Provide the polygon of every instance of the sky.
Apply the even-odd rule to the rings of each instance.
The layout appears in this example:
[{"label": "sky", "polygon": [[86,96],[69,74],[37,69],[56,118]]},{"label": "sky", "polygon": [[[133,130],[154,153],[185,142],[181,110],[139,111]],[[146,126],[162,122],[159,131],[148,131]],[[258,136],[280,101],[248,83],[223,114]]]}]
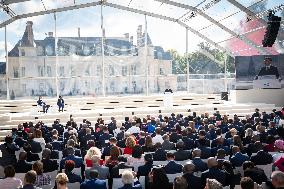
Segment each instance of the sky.
[{"label": "sky", "polygon": [[[80,35],[83,37],[94,37],[101,36],[100,6],[58,13],[56,15],[57,28],[57,37],[65,37],[78,36],[78,28],[80,28]],[[186,32],[185,28],[176,23],[146,16],[147,18],[147,31],[151,38],[154,46],[162,46],[165,50],[174,49],[183,54],[186,48]],[[143,32],[145,28],[145,16],[108,7],[103,7],[103,24],[105,29],[106,37],[123,37],[123,33],[130,33],[130,36],[134,36],[134,41],[136,41],[136,32],[138,25],[143,25]],[[16,43],[20,40],[24,32],[27,21],[33,21],[34,39],[44,39],[50,31],[55,32],[54,14],[51,14],[42,16],[32,17],[15,21],[7,26],[7,32],[8,50],[11,50]],[[115,3],[120,3],[126,6],[131,2],[129,6],[134,7],[152,12],[156,12],[166,16],[178,18],[190,11],[163,4],[150,0],[108,0],[108,2]],[[174,0],[180,3],[184,3],[189,5],[195,6],[202,2],[198,7],[206,12],[214,19],[219,20],[239,10],[225,0],[222,0],[215,5],[207,9],[205,7],[213,0],[191,0],[190,5],[188,0]],[[32,0],[24,3],[13,4],[9,7],[17,14],[27,13],[35,11],[44,10],[43,5],[40,0]],[[223,40],[231,35],[216,26],[201,30],[201,33],[217,42]],[[239,26],[241,21],[245,19],[245,14],[241,12],[225,20],[224,25],[237,32],[241,32]],[[74,0],[43,0],[44,6],[48,9],[74,4]],[[189,26],[198,30],[210,24],[209,21],[199,16],[191,19],[187,22]],[[195,35],[189,32],[189,51],[192,52],[198,50],[197,44],[204,41]],[[5,56],[4,41],[5,40],[4,29],[0,27],[0,61],[3,61]],[[284,0],[266,0],[268,8],[275,6],[275,2],[284,3]],[[247,6],[254,2],[260,0],[240,0],[240,2]],[[0,17],[1,22],[9,17],[1,10]],[[76,0],[76,4],[92,2],[92,0]]]}]

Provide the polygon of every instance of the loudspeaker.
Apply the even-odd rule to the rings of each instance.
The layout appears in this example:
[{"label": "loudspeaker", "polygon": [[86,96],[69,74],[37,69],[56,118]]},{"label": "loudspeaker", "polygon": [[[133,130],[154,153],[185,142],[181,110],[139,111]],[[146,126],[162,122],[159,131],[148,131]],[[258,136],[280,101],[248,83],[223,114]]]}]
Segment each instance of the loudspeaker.
[{"label": "loudspeaker", "polygon": [[270,14],[268,18],[269,22],[268,20],[266,31],[264,37],[264,39],[262,41],[263,47],[272,47],[277,37],[278,33],[280,27],[281,17],[275,16],[271,14]]},{"label": "loudspeaker", "polygon": [[223,100],[228,101],[228,92],[221,92],[221,100]]}]

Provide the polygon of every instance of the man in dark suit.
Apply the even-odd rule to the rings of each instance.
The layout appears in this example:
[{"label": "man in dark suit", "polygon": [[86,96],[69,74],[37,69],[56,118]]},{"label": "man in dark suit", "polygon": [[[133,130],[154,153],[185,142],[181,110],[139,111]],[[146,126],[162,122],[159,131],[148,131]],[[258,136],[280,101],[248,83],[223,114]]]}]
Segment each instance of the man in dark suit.
[{"label": "man in dark suit", "polygon": [[277,67],[276,67],[270,64],[272,63],[272,58],[270,57],[265,57],[264,62],[265,66],[261,68],[261,69],[258,74],[255,78],[256,79],[258,79],[259,76],[271,75],[275,75],[276,79],[277,79],[281,80]]},{"label": "man in dark suit", "polygon": [[183,168],[183,166],[182,165],[177,163],[174,161],[175,157],[173,153],[172,152],[168,152],[167,155],[167,160],[169,161],[167,165],[164,166],[164,169],[167,174],[172,174],[181,173]]},{"label": "man in dark suit", "polygon": [[75,152],[73,148],[67,148],[67,156],[60,161],[60,169],[61,171],[64,167],[66,159],[67,160],[73,160],[75,163],[75,168],[79,168],[80,167],[82,168],[84,166],[82,157],[78,157],[74,155]]},{"label": "man in dark suit", "polygon": [[90,170],[90,179],[86,180],[82,183],[81,182],[80,189],[95,189],[93,188],[100,189],[107,189],[106,182],[107,181],[98,179],[98,172],[96,170],[92,170],[91,172]]},{"label": "man in dark suit", "polygon": [[109,141],[109,139],[113,136],[111,135],[110,135],[107,127],[105,125],[102,130],[103,130],[103,135],[102,133],[99,137],[99,143],[101,147],[106,147]]},{"label": "man in dark suit", "polygon": [[52,128],[57,130],[58,131],[58,135],[62,136],[61,135],[63,134],[64,130],[63,125],[60,124],[59,119],[57,119],[56,121],[55,119],[53,126],[52,124]]},{"label": "man in dark suit", "polygon": [[169,135],[165,134],[164,136],[163,134],[163,138],[164,142],[162,144],[162,149],[165,150],[174,150],[175,148],[175,144],[172,142],[170,142],[170,138]]},{"label": "man in dark suit", "polygon": [[175,155],[175,159],[176,161],[180,161],[189,160],[191,157],[191,152],[189,150],[185,150],[183,149],[184,147],[184,142],[181,140],[177,142],[176,146],[177,150],[174,154]]},{"label": "man in dark suit", "polygon": [[15,166],[15,172],[18,173],[25,173],[29,171],[30,170],[32,170],[32,164],[27,162],[26,159],[27,161],[27,153],[25,152],[20,152],[19,156],[19,160],[17,162]]},{"label": "man in dark suit", "polygon": [[263,169],[261,169],[255,166],[253,162],[249,161],[247,161],[243,163],[244,176],[246,177],[250,177],[253,181],[259,184],[263,184],[262,183],[267,181],[268,180],[266,175]]},{"label": "man in dark suit", "polygon": [[153,166],[153,158],[152,154],[145,154],[144,158],[145,162],[145,164],[141,166],[138,167],[137,177],[144,176],[148,176]]},{"label": "man in dark suit", "polygon": [[57,135],[53,135],[52,138],[52,142],[49,143],[52,145],[52,146],[54,150],[62,151],[63,150],[63,146],[64,146],[62,141],[58,141],[58,136]]},{"label": "man in dark suit", "polygon": [[188,185],[187,189],[197,189],[201,188],[201,178],[197,176],[196,176],[192,173],[195,171],[195,167],[194,164],[193,164],[189,162],[190,163],[185,164],[183,168],[183,176],[187,181]]},{"label": "man in dark suit", "polygon": [[238,167],[242,166],[242,165],[244,162],[249,160],[249,156],[245,155],[247,154],[242,154],[240,151],[239,147],[237,146],[233,146],[232,149],[233,156],[230,159],[231,164],[232,162],[233,167]]},{"label": "man in dark suit", "polygon": [[121,169],[132,169],[132,171],[134,171],[134,167],[132,166],[128,166],[126,165],[127,159],[122,155],[121,154],[118,158],[119,163],[117,164],[119,165],[114,166],[111,171],[110,173],[110,177],[113,178],[121,178],[121,174],[120,176],[119,171]]},{"label": "man in dark suit", "polygon": [[94,140],[95,142],[95,137],[91,135],[91,130],[90,128],[86,128],[86,134],[85,136],[81,138],[80,147],[81,149],[85,149],[86,151],[87,147],[87,144],[89,140]]},{"label": "man in dark suit", "polygon": [[251,161],[255,164],[253,165],[264,165],[272,163],[273,157],[272,159],[272,155],[267,152],[264,151],[261,142],[257,141],[256,143],[255,141],[255,146],[257,150],[257,154],[253,156],[251,156],[250,161]]},{"label": "man in dark suit", "polygon": [[206,170],[207,170],[207,165],[201,158],[201,150],[199,149],[194,149],[192,153],[192,162],[195,166],[195,170],[196,169],[195,171],[200,171],[202,172]]},{"label": "man in dark suit", "polygon": [[219,182],[224,186],[225,186],[226,182],[226,176],[225,172],[217,168],[218,167],[218,163],[216,159],[212,157],[211,156],[208,160],[208,161],[207,165],[209,169],[203,172],[202,171],[201,177],[202,187],[200,188],[204,188],[206,184],[206,180],[207,178],[211,179],[215,179]]},{"label": "man in dark suit", "polygon": [[41,162],[43,163],[43,170],[46,174],[46,172],[51,172],[57,170],[58,170],[58,165],[57,160],[50,160],[51,150],[49,149],[44,149],[42,153],[42,158]]},{"label": "man in dark suit", "polygon": [[166,151],[162,149],[162,146],[160,142],[159,142],[155,144],[156,150],[153,155],[154,162],[155,161],[165,161],[166,159]]},{"label": "man in dark suit", "polygon": [[58,111],[60,112],[61,110],[63,113],[64,105],[64,98],[63,100],[62,96],[59,96],[57,103],[57,105],[59,109]]},{"label": "man in dark suit", "polygon": [[117,145],[117,139],[115,137],[111,137],[109,141],[109,145],[103,149],[102,155],[102,159],[105,159],[105,156],[110,156],[110,151],[111,147],[112,147]]},{"label": "man in dark suit", "polygon": [[41,144],[38,142],[33,140],[34,138],[33,134],[31,132],[28,137],[29,137],[27,142],[31,145],[31,152],[34,153],[40,153],[42,150]]},{"label": "man in dark suit", "polygon": [[59,159],[59,151],[55,150],[53,150],[53,148],[51,144],[49,143],[45,145],[45,148],[52,150],[51,151],[50,159]]}]

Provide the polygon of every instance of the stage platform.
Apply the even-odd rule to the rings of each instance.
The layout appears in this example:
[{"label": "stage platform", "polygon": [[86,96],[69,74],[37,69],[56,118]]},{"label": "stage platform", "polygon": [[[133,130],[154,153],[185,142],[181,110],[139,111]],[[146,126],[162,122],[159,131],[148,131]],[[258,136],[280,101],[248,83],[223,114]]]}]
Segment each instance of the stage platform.
[{"label": "stage platform", "polygon": [[72,115],[75,121],[79,123],[84,119],[87,119],[91,121],[93,125],[100,116],[107,121],[113,116],[119,121],[123,121],[126,116],[130,117],[134,115],[141,117],[148,115],[156,116],[160,114],[165,115],[169,115],[173,112],[176,113],[180,113],[186,116],[194,111],[198,114],[207,112],[212,115],[216,111],[215,109],[219,110],[222,115],[226,114],[232,117],[235,113],[241,116],[252,113],[257,106],[262,111],[266,111],[270,112],[275,106],[274,104],[254,103],[248,103],[244,104],[231,101],[222,101],[220,95],[214,94],[173,94],[173,107],[165,107],[163,101],[164,97],[163,94],[147,96],[130,96],[90,97],[65,97],[65,111],[60,113],[57,111],[56,98],[44,99],[47,103],[51,105],[49,112],[45,114],[41,112],[42,108],[37,106],[36,103],[37,99],[7,100],[0,100],[0,119],[1,123],[0,128],[0,140],[3,140],[4,136],[11,133],[11,128],[17,128],[17,125],[24,122],[34,121],[42,121],[50,127],[55,119],[60,119],[63,124],[69,120],[70,115]]}]

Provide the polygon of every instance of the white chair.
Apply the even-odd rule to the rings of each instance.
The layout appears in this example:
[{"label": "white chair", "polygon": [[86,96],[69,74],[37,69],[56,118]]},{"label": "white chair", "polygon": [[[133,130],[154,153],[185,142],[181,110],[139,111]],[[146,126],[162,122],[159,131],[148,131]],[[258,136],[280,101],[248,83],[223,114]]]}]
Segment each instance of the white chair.
[{"label": "white chair", "polygon": [[16,172],[15,177],[20,179],[22,182],[23,184],[24,182],[25,173],[17,173]]},{"label": "white chair", "polygon": [[57,176],[58,172],[57,170],[54,171],[45,173],[48,175],[50,175],[52,181],[55,180],[56,176]]},{"label": "white chair", "polygon": [[169,161],[153,161],[153,165],[166,165],[168,162]]},{"label": "white chair", "polygon": [[167,176],[169,180],[170,183],[173,183],[175,178],[178,176],[181,176],[183,174],[181,173],[177,173],[175,174],[167,174]]},{"label": "white chair", "polygon": [[4,178],[5,176],[4,171],[4,167],[2,166],[0,166],[0,177]]},{"label": "white chair", "polygon": [[[74,168],[72,172],[75,174],[82,176],[81,175],[81,168]],[[65,173],[65,169],[61,169],[63,170],[61,171]]]},{"label": "white chair", "polygon": [[74,182],[76,183],[67,183],[67,188],[70,189],[79,189],[80,187],[80,183],[78,182]]},{"label": "white chair", "polygon": [[242,177],[243,175],[244,177],[244,174],[243,167],[241,166],[239,167],[235,167],[234,173],[236,174],[240,173]]},{"label": "white chair", "polygon": [[271,176],[272,170],[272,165],[274,164],[269,164],[265,165],[256,165],[257,167],[263,169],[265,173],[268,178]]},{"label": "white chair", "polygon": [[112,189],[117,189],[123,186],[122,179],[120,178],[113,178],[113,180]]},{"label": "white chair", "polygon": [[240,185],[235,185],[234,189],[242,189]]},{"label": "white chair", "polygon": [[24,151],[23,148],[20,148],[20,150],[16,151],[15,152],[16,159],[19,160],[19,156],[20,152]]},{"label": "white chair", "polygon": [[139,179],[139,181],[142,187],[142,189],[145,189],[146,184],[145,181],[145,176],[140,176]]},{"label": "white chair", "polygon": [[138,171],[138,167],[144,164],[140,163],[135,163],[133,164],[134,170],[136,173]]}]

